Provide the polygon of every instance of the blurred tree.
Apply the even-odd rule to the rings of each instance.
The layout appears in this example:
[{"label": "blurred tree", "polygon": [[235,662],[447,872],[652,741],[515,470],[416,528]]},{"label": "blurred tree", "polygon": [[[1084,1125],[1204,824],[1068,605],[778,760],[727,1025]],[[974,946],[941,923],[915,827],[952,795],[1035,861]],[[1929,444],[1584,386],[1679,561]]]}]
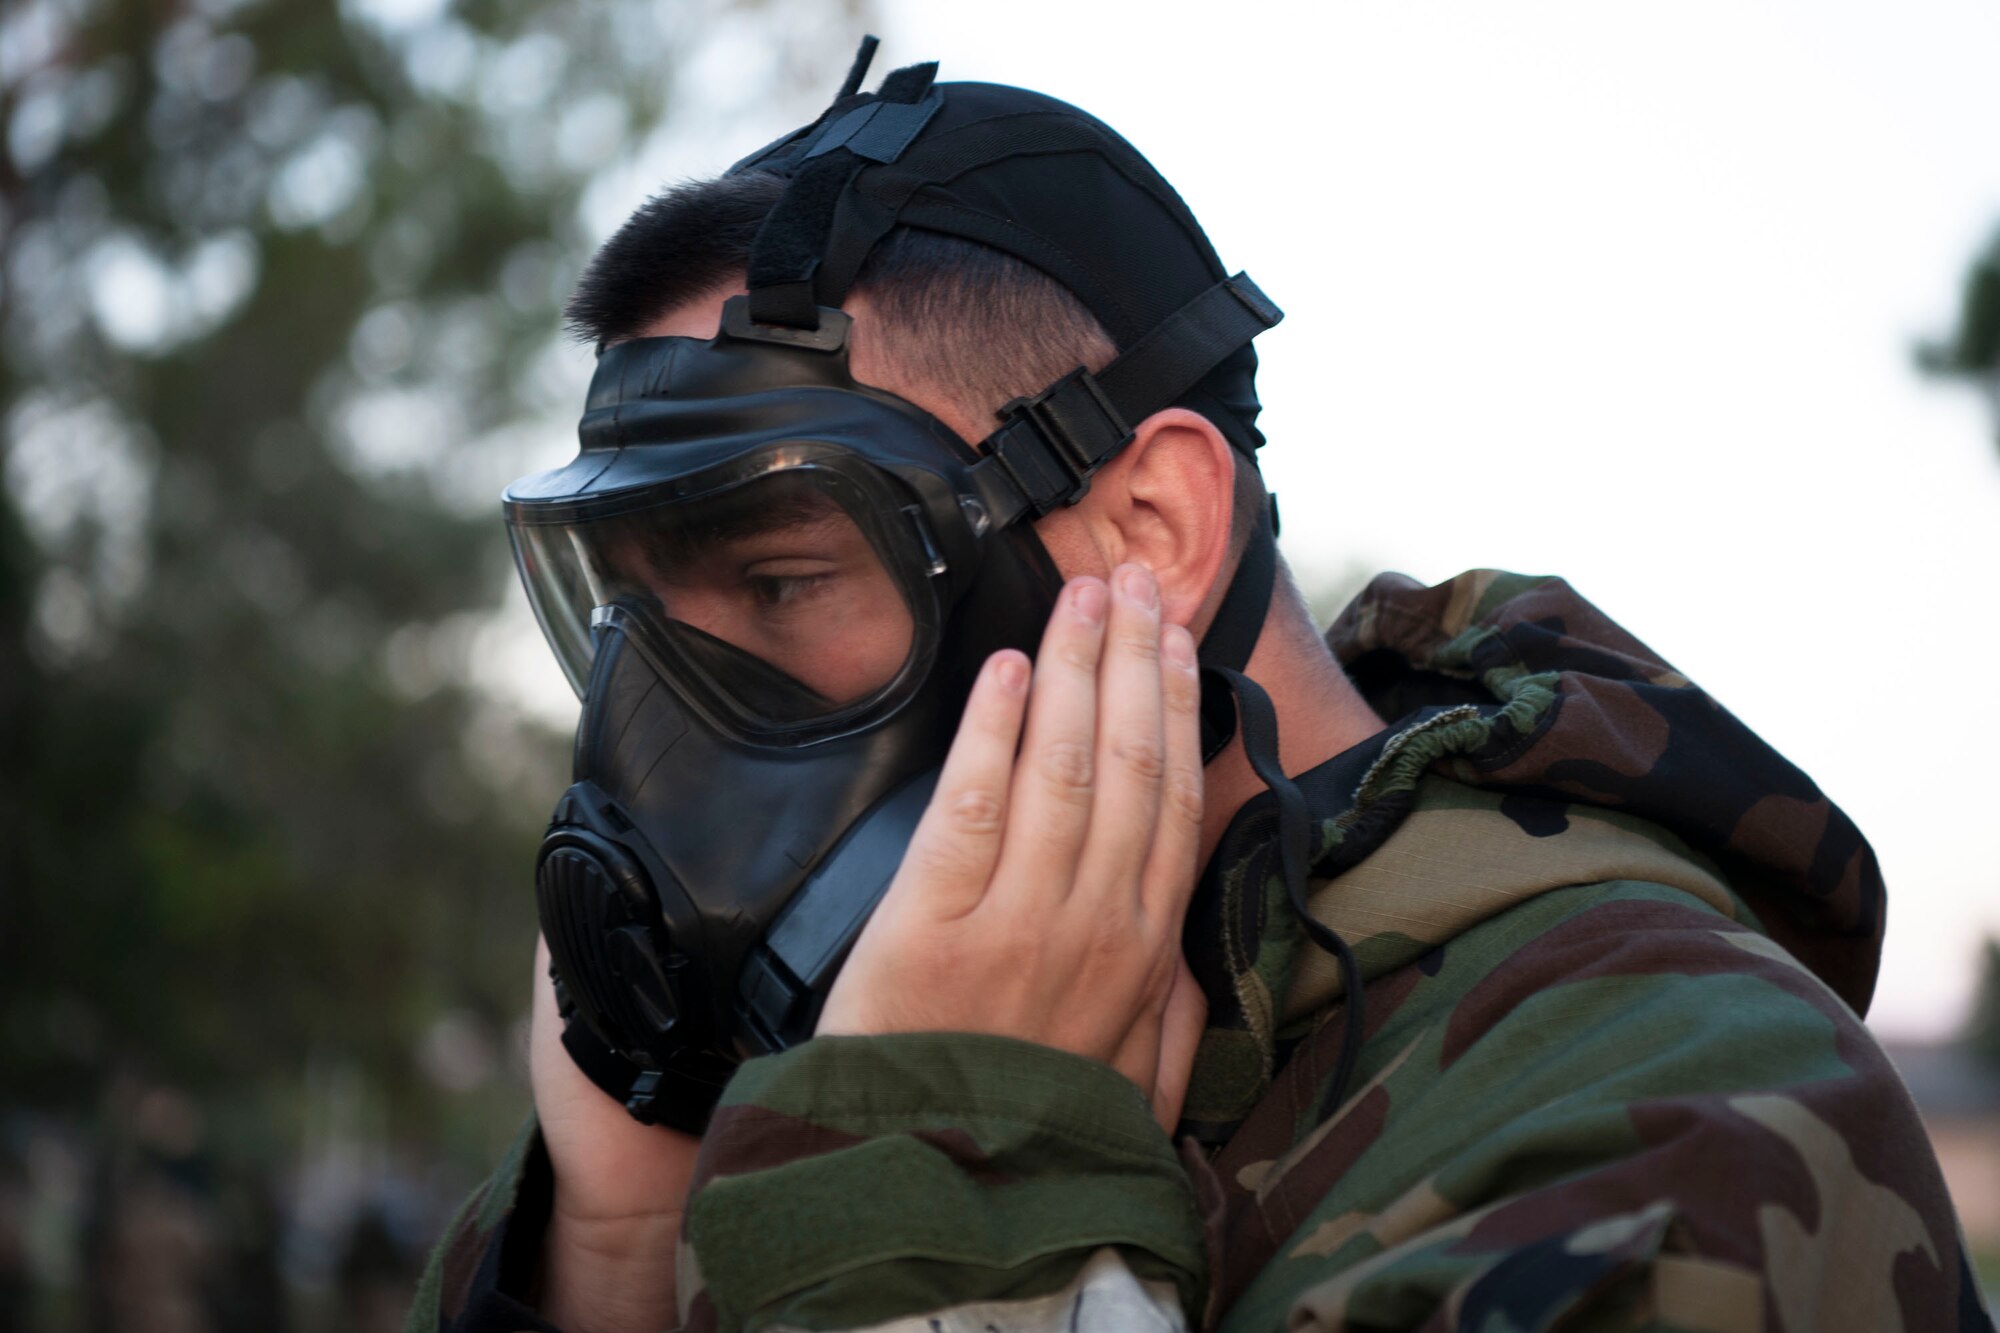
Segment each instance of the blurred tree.
[{"label": "blurred tree", "polygon": [[1996,438],[2000,438],[2000,230],[1996,232],[1981,254],[1975,258],[1965,278],[1956,330],[1947,341],[1921,343],[1915,352],[1919,368],[1933,375],[1970,381],[1984,392],[1995,419]]},{"label": "blurred tree", "polygon": [[513,582],[492,499],[534,439],[544,460],[574,414],[584,360],[559,343],[558,303],[592,240],[584,206],[593,183],[650,160],[675,128],[675,69],[734,62],[733,89],[809,112],[837,81],[862,26],[861,4],[797,0],[353,0],[340,6],[227,0],[14,0],[0,15],[0,435],[6,453],[0,529],[0,1105],[77,1113],[102,1104],[120,1071],[193,1093],[214,1141],[277,1152],[297,1135],[309,1059],[364,1076],[388,1117],[383,1134],[482,1157],[519,1101],[465,1095],[492,1071],[497,1037],[524,1007],[533,841],[567,772],[561,742],[494,701],[491,615]]},{"label": "blurred tree", "polygon": [[1981,976],[1976,989],[1972,1011],[1961,1037],[1962,1043],[1975,1058],[1996,1072],[2000,1072],[2000,939],[1987,939],[1984,944]]},{"label": "blurred tree", "polygon": [[[1919,344],[1916,353],[1917,364],[1929,374],[1971,381],[1985,393],[1996,425],[1996,442],[2000,442],[2000,230],[1996,230],[1983,251],[1975,258],[1965,278],[1956,329],[1950,340]],[[1983,1063],[2000,1071],[2000,940],[1988,939],[1984,945],[1982,971],[1971,1015],[1961,1037],[1962,1044]]]}]

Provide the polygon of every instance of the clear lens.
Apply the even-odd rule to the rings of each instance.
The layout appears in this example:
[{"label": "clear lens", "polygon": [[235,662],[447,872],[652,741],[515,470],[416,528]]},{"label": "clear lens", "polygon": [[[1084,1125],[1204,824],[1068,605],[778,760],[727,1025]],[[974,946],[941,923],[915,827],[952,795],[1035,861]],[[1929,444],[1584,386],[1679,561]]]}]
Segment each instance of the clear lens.
[{"label": "clear lens", "polygon": [[891,494],[871,494],[871,479],[824,465],[769,471],[686,498],[669,498],[592,521],[514,527],[518,560],[546,632],[580,696],[589,677],[591,612],[598,607],[615,607],[672,685],[730,730],[751,734],[797,728],[856,714],[881,699],[910,674],[923,626],[936,620],[914,530]]},{"label": "clear lens", "polygon": [[594,606],[579,551],[572,545],[570,529],[556,526],[510,527],[517,567],[541,628],[579,700],[585,695],[591,660],[590,614]]}]

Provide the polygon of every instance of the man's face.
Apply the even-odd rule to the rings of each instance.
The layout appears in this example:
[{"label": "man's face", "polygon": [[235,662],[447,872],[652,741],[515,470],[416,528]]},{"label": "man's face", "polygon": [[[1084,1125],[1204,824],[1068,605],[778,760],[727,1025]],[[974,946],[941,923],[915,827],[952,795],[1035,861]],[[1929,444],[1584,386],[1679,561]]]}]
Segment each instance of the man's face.
[{"label": "man's face", "polygon": [[910,655],[914,624],[910,607],[858,522],[807,476],[781,474],[744,484],[723,495],[616,520],[604,543],[612,595],[646,596],[670,623],[693,628],[783,673],[834,706],[855,702],[888,685]]}]

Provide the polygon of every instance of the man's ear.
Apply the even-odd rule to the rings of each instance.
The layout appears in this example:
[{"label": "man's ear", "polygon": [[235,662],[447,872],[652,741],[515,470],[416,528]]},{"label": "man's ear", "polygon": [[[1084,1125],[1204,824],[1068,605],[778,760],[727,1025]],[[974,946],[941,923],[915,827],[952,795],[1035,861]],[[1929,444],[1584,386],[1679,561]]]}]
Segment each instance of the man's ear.
[{"label": "man's ear", "polygon": [[1097,475],[1083,505],[1098,509],[1095,519],[1107,528],[1117,560],[1135,561],[1151,567],[1160,584],[1164,619],[1200,630],[1199,620],[1228,561],[1235,483],[1235,453],[1228,441],[1206,417],[1184,408],[1169,408],[1140,421],[1132,441]]}]

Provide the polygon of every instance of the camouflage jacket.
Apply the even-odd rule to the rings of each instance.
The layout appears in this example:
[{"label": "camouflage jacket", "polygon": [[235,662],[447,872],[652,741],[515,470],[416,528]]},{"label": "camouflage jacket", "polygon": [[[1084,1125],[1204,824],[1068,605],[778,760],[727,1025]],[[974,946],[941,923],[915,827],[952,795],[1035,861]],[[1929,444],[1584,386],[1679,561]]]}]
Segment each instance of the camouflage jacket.
[{"label": "camouflage jacket", "polygon": [[[1873,852],[1844,813],[1725,710],[1558,581],[1476,572],[1428,590],[1398,575],[1378,578],[1329,631],[1337,655],[1380,714],[1398,723],[1300,778],[1318,822],[1312,913],[1354,944],[1364,988],[1366,1039],[1342,1104],[1322,1106],[1343,1039],[1341,978],[1293,919],[1277,868],[1269,796],[1240,811],[1207,872],[1190,919],[1187,951],[1212,1003],[1178,1146],[1157,1129],[1136,1089],[1105,1066],[1019,1042],[955,1034],[826,1039],[742,1067],[705,1139],[680,1259],[687,1328],[832,1330],[1367,1329],[1989,1330],[1934,1158],[1908,1095],[1861,1023],[1877,971],[1885,896]],[[547,1204],[547,1165],[531,1132],[439,1246],[411,1328],[547,1328],[502,1292],[531,1254]]]}]

